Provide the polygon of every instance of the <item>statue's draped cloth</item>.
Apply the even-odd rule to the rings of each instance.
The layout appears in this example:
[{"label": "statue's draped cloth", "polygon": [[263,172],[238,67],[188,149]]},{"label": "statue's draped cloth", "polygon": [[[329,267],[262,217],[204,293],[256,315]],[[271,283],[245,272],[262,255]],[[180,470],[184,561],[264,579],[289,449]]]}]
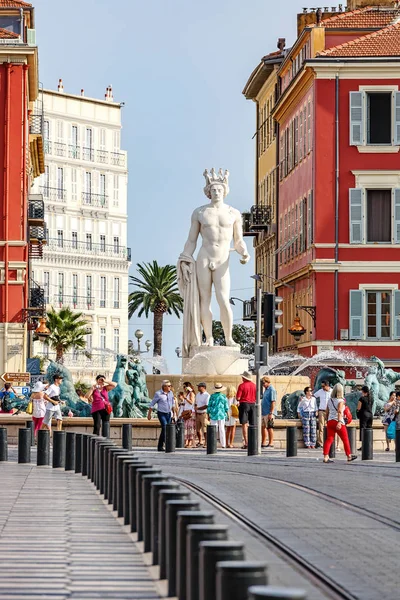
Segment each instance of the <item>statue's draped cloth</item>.
[{"label": "statue's draped cloth", "polygon": [[[192,256],[181,254],[178,261],[177,268],[177,272],[178,286],[184,303],[183,320],[183,331],[182,354],[185,358],[189,357],[190,350],[192,346],[200,346],[202,337],[201,334],[200,308],[199,291],[197,282],[196,267],[196,263]],[[190,278],[189,282],[185,281],[182,269],[182,263],[189,264],[190,268]]]}]

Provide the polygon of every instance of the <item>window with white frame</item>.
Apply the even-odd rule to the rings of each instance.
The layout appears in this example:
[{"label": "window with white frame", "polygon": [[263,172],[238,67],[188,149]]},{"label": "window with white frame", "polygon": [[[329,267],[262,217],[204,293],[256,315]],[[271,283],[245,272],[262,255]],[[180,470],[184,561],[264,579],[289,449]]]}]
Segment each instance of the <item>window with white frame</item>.
[{"label": "window with white frame", "polygon": [[71,168],[71,196],[73,201],[77,201],[77,169],[75,168]]},{"label": "window with white frame", "polygon": [[118,277],[114,278],[114,308],[119,310],[120,306],[120,279],[121,278]]},{"label": "window with white frame", "polygon": [[71,128],[71,144],[69,156],[72,158],[78,159],[79,157],[79,150],[78,146],[79,142],[79,135],[78,126],[76,125],[72,125]]},{"label": "window with white frame", "polygon": [[105,309],[106,305],[106,277],[101,275],[100,280],[100,307]]},{"label": "window with white frame", "polygon": [[64,171],[63,167],[58,167],[57,170],[57,198],[59,199],[63,199],[64,195]]},{"label": "window with white frame", "polygon": [[349,190],[350,236],[350,243],[355,244],[381,243],[390,244],[400,244],[400,188],[384,188],[380,189],[358,188],[353,188]]},{"label": "window with white frame", "polygon": [[86,233],[86,250],[91,251],[92,249],[92,234],[90,233]]},{"label": "window with white frame", "polygon": [[369,289],[367,285],[365,289],[355,290],[350,290],[350,328],[349,337],[353,340],[395,340],[400,339],[400,290],[383,290]]},{"label": "window with white frame", "polygon": [[63,303],[64,299],[64,273],[58,273],[58,301],[61,305]]},{"label": "window with white frame", "polygon": [[43,274],[43,280],[44,296],[44,300],[47,305],[49,303],[50,287],[50,272],[45,271]]},{"label": "window with white frame", "polygon": [[104,327],[100,328],[100,346],[101,350],[105,350],[106,348],[106,328],[102,328]]},{"label": "window with white frame", "polygon": [[92,333],[87,333],[86,338],[86,350],[89,352],[91,352],[93,346],[93,342]]},{"label": "window with white frame", "polygon": [[106,250],[106,236],[102,234],[101,236],[100,234],[100,250],[101,252],[105,252]]},{"label": "window with white frame", "polygon": [[120,339],[120,331],[118,328],[114,328],[113,343],[113,345],[114,353],[117,354],[119,353]]},{"label": "window with white frame", "polygon": [[74,308],[76,308],[78,303],[78,276],[77,274],[73,274],[72,277],[72,282],[73,300]]},{"label": "window with white frame", "polygon": [[86,279],[86,301],[89,309],[92,305],[92,276],[87,274]]},{"label": "window with white frame", "polygon": [[106,194],[106,175],[104,174],[100,174],[99,183],[99,193],[102,198],[103,202],[104,201]]},{"label": "window with white frame", "polygon": [[396,146],[400,145],[400,92],[393,90],[381,89],[374,87],[373,89],[354,92],[350,92],[350,145],[361,146],[371,145],[374,146]]},{"label": "window with white frame", "polygon": [[72,231],[71,235],[72,239],[71,241],[72,249],[77,249],[78,247],[78,235],[76,231]]},{"label": "window with white frame", "polygon": [[118,175],[114,175],[113,178],[113,204],[114,206],[118,206],[119,204],[119,177]]},{"label": "window with white frame", "polygon": [[57,243],[58,247],[62,248],[64,245],[64,237],[63,230],[58,230],[57,233]]},{"label": "window with white frame", "polygon": [[118,236],[114,236],[113,240],[114,244],[114,253],[118,254],[120,250],[120,241]]}]

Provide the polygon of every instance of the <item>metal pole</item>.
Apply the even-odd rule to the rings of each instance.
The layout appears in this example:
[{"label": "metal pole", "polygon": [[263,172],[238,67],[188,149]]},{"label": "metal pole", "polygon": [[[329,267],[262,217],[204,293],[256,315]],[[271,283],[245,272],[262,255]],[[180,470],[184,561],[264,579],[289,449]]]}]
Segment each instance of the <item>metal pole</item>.
[{"label": "metal pole", "polygon": [[[214,524],[214,513],[210,511],[199,511],[191,510],[187,511],[183,510],[177,514],[177,531],[176,554],[176,596],[181,600],[186,600],[187,592],[186,588],[187,566],[188,568],[186,557],[186,541],[187,527],[192,524]],[[209,600],[215,596],[208,596],[206,600]],[[200,567],[200,581],[202,570],[200,565]]]},{"label": "metal pole", "polygon": [[74,470],[75,464],[75,432],[66,432],[66,447],[65,470],[70,471]]},{"label": "metal pole", "polygon": [[[257,360],[255,363],[256,389],[256,415],[255,424],[257,428],[257,454],[261,456],[261,445],[262,441],[261,432],[261,423],[262,419],[261,412],[261,392],[260,369],[260,365]],[[256,325],[256,344],[259,348],[261,344],[261,327],[262,323],[261,319],[262,315],[262,301],[263,293],[261,285],[261,281],[257,284]]]},{"label": "metal pole", "polygon": [[297,426],[288,426],[286,429],[286,457],[293,457],[297,456]]},{"label": "metal pole", "polygon": [[160,481],[155,481],[151,483],[150,501],[151,519],[151,548],[153,561],[153,565],[158,565],[158,536],[159,532],[158,519],[158,500],[160,492],[169,489],[179,489],[179,484],[168,481],[164,482]]},{"label": "metal pole", "polygon": [[108,421],[103,421],[102,424],[102,431],[101,433],[102,437],[106,438],[110,438],[110,422]]},{"label": "metal pole", "polygon": [[31,439],[31,429],[21,428],[18,432],[18,463],[30,463],[31,457],[31,445],[30,447]]},{"label": "metal pole", "polygon": [[248,456],[258,455],[258,427],[256,426],[249,425],[248,430]]},{"label": "metal pole", "polygon": [[373,428],[367,428],[363,430],[362,453],[362,460],[373,460]]},{"label": "metal pole", "polygon": [[0,461],[7,461],[8,459],[8,452],[7,433],[7,428],[3,427],[0,427]]},{"label": "metal pole", "polygon": [[52,464],[53,468],[65,468],[65,431],[54,431],[53,436],[53,457]]},{"label": "metal pole", "polygon": [[206,453],[209,454],[216,454],[217,452],[217,426],[215,425],[207,425],[206,448]]},{"label": "metal pole", "polygon": [[176,424],[176,448],[184,448],[184,425],[183,421],[178,421]]},{"label": "metal pole", "polygon": [[[200,574],[199,581],[199,600],[209,600],[216,597],[216,566],[218,562],[237,560],[241,561],[245,560],[244,542],[228,541],[202,541],[199,546],[200,555],[199,564],[199,570]],[[183,598],[179,597],[179,600],[186,600],[186,596]],[[178,572],[179,570],[179,561],[178,563]]]},{"label": "metal pole", "polygon": [[32,420],[26,422],[26,428],[31,430],[31,446],[34,446],[35,444],[35,443],[34,424]]},{"label": "metal pole", "polygon": [[186,537],[187,549],[187,569],[186,592],[187,600],[199,600],[199,581],[200,575],[199,568],[200,542],[205,541],[226,541],[228,538],[228,525],[213,524],[209,525],[205,524],[188,525]]},{"label": "metal pole", "polygon": [[248,598],[248,588],[253,585],[267,585],[267,568],[266,564],[262,562],[238,561],[222,561],[217,564],[217,575],[216,580],[217,596],[218,600],[232,600]]},{"label": "metal pole", "polygon": [[131,451],[132,449],[132,424],[128,423],[130,424],[123,424],[122,429],[122,445],[124,449]]},{"label": "metal pole", "polygon": [[171,453],[175,452],[176,446],[176,434],[175,423],[171,423],[166,425],[166,429],[165,452],[167,453]]},{"label": "metal pole", "polygon": [[347,428],[349,443],[350,443],[351,453],[354,454],[356,453],[357,449],[356,430],[357,432],[356,427],[354,427],[348,426]]},{"label": "metal pole", "polygon": [[191,500],[171,500],[166,503],[166,543],[168,550],[166,558],[166,573],[168,581],[168,597],[176,597],[177,593],[177,525],[178,513],[181,511],[199,511],[199,503]]}]

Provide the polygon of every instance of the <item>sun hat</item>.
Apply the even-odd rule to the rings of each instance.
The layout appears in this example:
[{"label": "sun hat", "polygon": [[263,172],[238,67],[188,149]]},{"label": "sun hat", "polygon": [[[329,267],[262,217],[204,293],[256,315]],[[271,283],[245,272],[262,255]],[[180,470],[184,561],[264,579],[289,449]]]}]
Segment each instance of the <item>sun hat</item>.
[{"label": "sun hat", "polygon": [[36,393],[38,392],[42,392],[46,387],[46,386],[43,382],[39,381],[37,381],[34,386],[32,390],[32,392]]},{"label": "sun hat", "polygon": [[252,376],[248,371],[244,371],[241,375],[241,377],[247,380],[252,381]]},{"label": "sun hat", "polygon": [[171,385],[171,384],[170,380],[166,379],[162,381],[162,386],[166,386]]},{"label": "sun hat", "polygon": [[219,383],[215,383],[214,386],[214,391],[217,392],[222,392],[226,390],[226,387],[222,385],[224,384]]}]

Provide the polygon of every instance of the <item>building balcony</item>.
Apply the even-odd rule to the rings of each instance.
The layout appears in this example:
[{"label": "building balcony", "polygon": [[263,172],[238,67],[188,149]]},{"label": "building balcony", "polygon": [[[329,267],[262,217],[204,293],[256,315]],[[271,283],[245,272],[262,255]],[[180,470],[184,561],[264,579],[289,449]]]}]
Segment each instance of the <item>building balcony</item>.
[{"label": "building balcony", "polygon": [[251,207],[250,216],[250,229],[254,231],[261,231],[269,228],[271,224],[272,211],[270,206],[255,205]]},{"label": "building balcony", "polygon": [[92,243],[87,241],[67,240],[56,238],[49,238],[48,243],[48,249],[51,251],[73,254],[79,254],[102,257],[119,258],[129,261],[131,261],[131,248],[128,248],[117,245],[112,245]]},{"label": "building balcony", "polygon": [[65,143],[57,142],[53,142],[53,153],[55,156],[66,157],[67,155],[67,146]]},{"label": "building balcony", "polygon": [[[107,371],[114,371],[116,358],[111,352],[91,352],[90,349],[85,350],[90,356],[80,353],[66,353],[63,357],[63,365],[70,369],[76,369],[81,368],[88,369],[95,369]],[[55,353],[51,351],[46,352],[37,353],[38,356],[55,361]]]},{"label": "building balcony", "polygon": [[31,226],[44,226],[44,217],[45,213],[43,197],[41,194],[30,194],[28,200],[28,224]]},{"label": "building balcony", "polygon": [[44,150],[45,154],[52,154],[53,149],[52,148],[52,143],[50,140],[46,139],[45,138],[43,143],[44,145]]},{"label": "building balcony", "polygon": [[29,226],[29,242],[34,245],[35,244],[42,244],[42,245],[47,243],[48,235],[47,228],[44,226]]},{"label": "building balcony", "polygon": [[122,153],[115,152],[111,152],[110,154],[111,164],[116,166],[125,167],[126,165],[126,155]]},{"label": "building balcony", "polygon": [[250,227],[250,223],[251,213],[249,212],[244,212],[246,213],[242,213],[242,219],[243,235],[244,237],[255,236],[256,232],[252,231]]},{"label": "building balcony", "polygon": [[29,309],[45,309],[45,293],[44,289],[37,284],[33,279],[29,279]]},{"label": "building balcony", "polygon": [[70,158],[77,159],[79,160],[81,156],[81,149],[80,147],[76,145],[70,144],[68,147],[68,157]]},{"label": "building balcony", "polygon": [[87,206],[90,206],[98,208],[102,208],[107,209],[108,207],[108,196],[101,194],[94,194],[90,192],[82,192],[82,203]]},{"label": "building balcony", "polygon": [[112,165],[120,167],[126,167],[126,152],[112,152],[102,149],[95,149],[91,147],[84,147],[74,144],[68,144],[56,141],[45,139],[44,142],[44,150],[45,154],[50,154],[54,156],[65,157],[76,160],[81,160],[91,162],[95,162],[102,165]]},{"label": "building balcony", "polygon": [[256,299],[257,298],[253,297],[249,300],[244,302],[243,305],[243,321],[256,321],[257,315]]},{"label": "building balcony", "polygon": [[109,162],[109,152],[108,152],[104,150],[97,150],[96,155],[98,164],[99,163],[104,164],[108,164]]},{"label": "building balcony", "polygon": [[46,186],[40,186],[39,189],[45,199],[53,201],[66,202],[66,189],[61,188],[57,188]]},{"label": "building balcony", "polygon": [[30,117],[29,129],[29,133],[33,135],[42,135],[43,131],[44,119],[43,113],[39,114],[31,114]]},{"label": "building balcony", "polygon": [[60,293],[53,297],[51,303],[53,307],[61,308],[65,307],[69,307],[74,310],[85,310],[83,311],[94,310],[96,307],[96,303],[94,298],[90,295],[84,296],[72,295],[67,295]]},{"label": "building balcony", "polygon": [[82,147],[82,159],[86,161],[90,161],[93,162],[94,160],[94,149],[89,147]]}]

